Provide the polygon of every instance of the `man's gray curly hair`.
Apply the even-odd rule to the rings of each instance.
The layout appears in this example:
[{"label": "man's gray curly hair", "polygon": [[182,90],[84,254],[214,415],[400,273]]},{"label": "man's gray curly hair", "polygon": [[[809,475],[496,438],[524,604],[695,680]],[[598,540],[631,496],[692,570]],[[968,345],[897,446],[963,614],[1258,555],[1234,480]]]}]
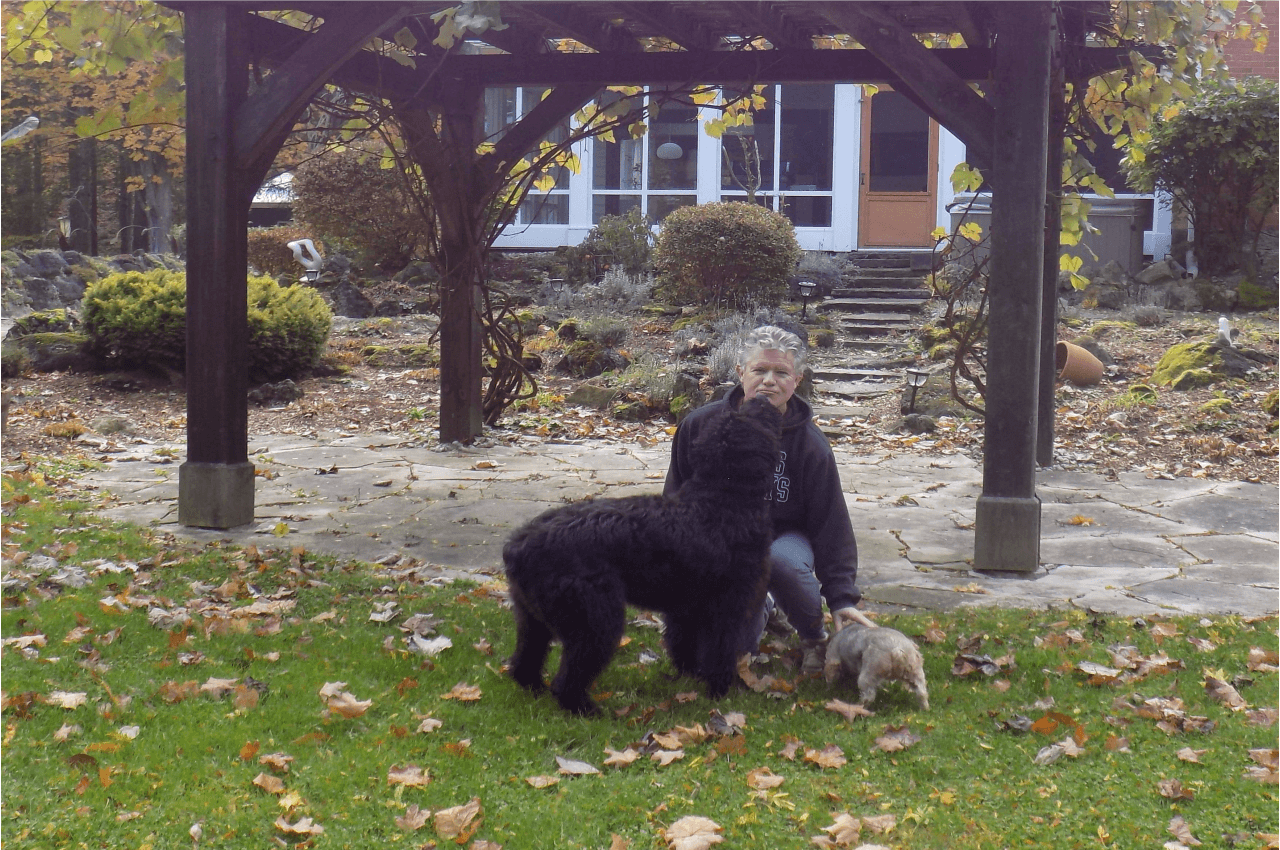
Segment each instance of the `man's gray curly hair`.
[{"label": "man's gray curly hair", "polygon": [[805,345],[797,335],[772,325],[766,325],[755,328],[744,337],[739,354],[738,365],[744,367],[761,351],[777,350],[791,355],[797,374],[803,370],[805,359]]}]

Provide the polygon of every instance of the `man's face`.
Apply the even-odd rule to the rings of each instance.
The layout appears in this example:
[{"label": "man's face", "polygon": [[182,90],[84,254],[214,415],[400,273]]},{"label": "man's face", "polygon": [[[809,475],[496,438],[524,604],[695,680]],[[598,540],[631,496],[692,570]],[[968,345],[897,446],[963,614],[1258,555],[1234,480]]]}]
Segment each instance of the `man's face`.
[{"label": "man's face", "polygon": [[744,366],[738,366],[738,373],[744,392],[745,399],[751,399],[759,396],[765,398],[778,410],[785,413],[788,401],[794,394],[798,381],[792,355],[776,350],[765,350],[757,352]]}]

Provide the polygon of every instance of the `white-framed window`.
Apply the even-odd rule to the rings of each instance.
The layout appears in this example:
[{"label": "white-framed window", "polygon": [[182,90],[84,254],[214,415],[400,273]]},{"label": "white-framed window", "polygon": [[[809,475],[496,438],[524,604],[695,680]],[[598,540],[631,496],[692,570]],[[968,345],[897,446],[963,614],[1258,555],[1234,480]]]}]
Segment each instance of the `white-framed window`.
[{"label": "white-framed window", "polygon": [[616,133],[613,141],[596,138],[591,141],[591,223],[598,223],[603,216],[624,214],[637,207],[653,221],[659,222],[674,209],[699,203],[699,160],[702,138],[701,121],[696,106],[679,103],[666,103],[650,116],[647,133],[637,139],[627,138],[623,132]]},{"label": "white-framed window", "polygon": [[834,85],[817,83],[771,84],[763,90],[766,106],[754,113],[752,126],[729,128],[722,137],[720,196],[722,200],[747,200],[747,188],[754,184],[756,202],[785,214],[796,227],[830,228],[832,223],[836,91]]},{"label": "white-framed window", "polygon": [[[485,90],[485,137],[490,141],[496,141],[505,133],[506,129],[528,114],[540,101],[547,90],[539,87],[492,87]],[[531,190],[521,205],[513,224],[522,225],[538,224],[565,225],[569,223],[570,196],[570,173],[565,167],[556,167],[551,174],[556,183],[550,191]],[[569,123],[567,119],[544,138],[553,142],[562,142],[568,137]]]}]

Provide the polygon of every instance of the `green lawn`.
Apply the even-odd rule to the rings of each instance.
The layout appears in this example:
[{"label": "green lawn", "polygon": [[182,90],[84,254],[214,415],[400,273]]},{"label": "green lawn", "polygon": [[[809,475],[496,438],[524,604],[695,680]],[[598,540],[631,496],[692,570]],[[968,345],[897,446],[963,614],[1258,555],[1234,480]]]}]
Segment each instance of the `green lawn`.
[{"label": "green lawn", "polygon": [[[1092,617],[1080,612],[981,610],[883,619],[916,639],[925,655],[932,709],[921,713],[905,690],[887,688],[868,715],[848,719],[828,703],[857,696],[794,673],[795,639],[752,672],[766,680],[714,704],[698,694],[698,682],[674,678],[651,620],[638,613],[614,662],[596,685],[606,717],[587,721],[564,715],[549,697],[530,697],[501,674],[514,634],[501,582],[437,585],[408,569],[384,571],[307,552],[198,547],[98,520],[71,473],[32,470],[4,475],[3,844],[16,848],[318,847],[697,848],[722,838],[724,847],[1056,848],[1275,847],[1277,830],[1277,620]],[[677,838],[688,815],[715,822],[708,838]],[[429,614],[415,642],[435,655],[410,650],[403,624],[412,614]]]}]

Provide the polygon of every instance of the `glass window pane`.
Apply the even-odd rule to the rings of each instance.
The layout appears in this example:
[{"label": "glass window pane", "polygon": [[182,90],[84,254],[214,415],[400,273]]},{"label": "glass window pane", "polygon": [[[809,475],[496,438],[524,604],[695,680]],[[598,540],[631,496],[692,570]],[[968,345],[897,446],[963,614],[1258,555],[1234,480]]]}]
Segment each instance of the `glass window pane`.
[{"label": "glass window pane", "polygon": [[568,224],[568,195],[563,193],[547,194],[531,192],[521,204],[518,221],[522,224]]},{"label": "glass window pane", "polygon": [[[766,86],[764,93],[766,101],[765,108],[755,112],[753,126],[727,128],[722,137],[721,185],[724,190],[743,191],[749,183],[759,181],[756,189],[769,190],[773,188],[775,103],[774,86]],[[734,90],[726,89],[724,98],[729,99],[738,94]]]},{"label": "glass window pane", "polygon": [[598,224],[604,216],[623,215],[632,209],[641,207],[641,197],[637,195],[596,195],[593,199],[593,223]]},{"label": "glass window pane", "polygon": [[872,96],[871,109],[869,189],[874,192],[928,192],[929,137],[928,117],[902,94],[891,91],[881,91]]},{"label": "glass window pane", "polygon": [[657,115],[651,119],[648,132],[649,148],[649,189],[696,189],[696,166],[699,125],[696,109],[690,106],[668,104],[661,107]]},{"label": "glass window pane", "polygon": [[643,171],[643,139],[625,139],[615,142],[605,142],[597,138],[593,140],[593,189],[638,189],[642,187]]},{"label": "glass window pane", "polygon": [[513,86],[503,88],[486,88],[485,93],[485,115],[484,132],[487,139],[494,142],[504,133],[506,128],[516,122],[516,90]]},{"label": "glass window pane", "polygon": [[795,227],[830,227],[832,202],[830,196],[785,196],[783,212],[792,222]]},{"label": "glass window pane", "polygon": [[780,186],[784,189],[791,188],[799,191],[832,190],[832,178],[834,109],[834,86],[827,84],[788,84],[781,87],[781,104],[782,108]]},{"label": "glass window pane", "polygon": [[[549,89],[543,88],[525,87],[520,89],[520,113],[522,120],[539,103],[544,95]],[[557,144],[566,140],[570,134],[569,120],[566,118],[542,138]],[[570,172],[564,167],[554,167],[549,172],[558,188],[567,189]]]},{"label": "glass window pane", "polygon": [[653,195],[649,197],[648,216],[653,222],[660,222],[671,212],[680,207],[697,205],[696,195]]}]

